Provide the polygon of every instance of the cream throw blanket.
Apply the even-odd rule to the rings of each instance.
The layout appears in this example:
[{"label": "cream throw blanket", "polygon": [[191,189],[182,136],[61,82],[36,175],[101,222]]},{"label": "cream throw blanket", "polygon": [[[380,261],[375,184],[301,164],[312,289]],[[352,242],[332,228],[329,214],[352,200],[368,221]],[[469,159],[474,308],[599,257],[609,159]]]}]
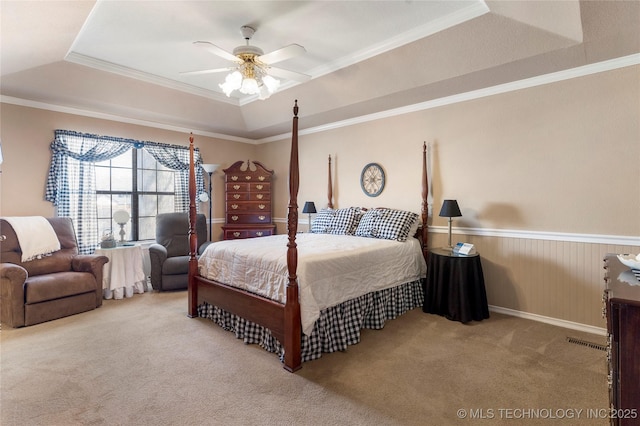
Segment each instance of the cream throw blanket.
[{"label": "cream throw blanket", "polygon": [[22,217],[3,217],[13,228],[16,234],[22,253],[22,262],[33,260],[52,253],[60,249],[60,243],[54,229],[46,218],[39,216],[26,216]]}]

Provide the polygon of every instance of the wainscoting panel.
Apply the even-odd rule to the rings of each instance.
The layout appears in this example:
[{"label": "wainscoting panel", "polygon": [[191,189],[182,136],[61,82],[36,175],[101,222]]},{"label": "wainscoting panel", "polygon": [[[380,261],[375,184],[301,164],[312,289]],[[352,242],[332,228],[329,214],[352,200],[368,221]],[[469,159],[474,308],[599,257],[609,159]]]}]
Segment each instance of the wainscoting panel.
[{"label": "wainscoting panel", "polygon": [[[640,253],[640,245],[623,245],[598,242],[572,241],[563,241],[559,239],[539,239],[528,237],[521,238],[490,235],[474,235],[457,232],[452,237],[453,244],[459,241],[473,243],[481,254],[489,305],[526,314],[556,319],[561,323],[574,323],[591,327],[605,328],[606,324],[602,316],[602,294],[604,287],[603,257],[607,253]],[[447,245],[447,234],[440,232],[430,233],[430,247],[440,247]]]}]

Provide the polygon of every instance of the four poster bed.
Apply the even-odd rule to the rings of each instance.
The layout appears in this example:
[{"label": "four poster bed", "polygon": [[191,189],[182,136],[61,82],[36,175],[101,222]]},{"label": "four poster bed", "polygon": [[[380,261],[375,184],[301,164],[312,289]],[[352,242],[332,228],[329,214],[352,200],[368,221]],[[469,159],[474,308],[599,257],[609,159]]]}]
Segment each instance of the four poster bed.
[{"label": "four poster bed", "polygon": [[[328,208],[318,213],[311,232],[297,234],[298,210],[297,198],[299,183],[298,144],[298,108],[296,100],[294,107],[289,175],[288,234],[241,240],[228,240],[211,244],[198,260],[196,256],[197,239],[195,230],[196,194],[193,137],[190,138],[191,159],[189,172],[190,218],[190,246],[188,304],[188,316],[209,318],[248,343],[256,343],[268,350],[279,354],[286,370],[293,372],[301,367],[302,362],[320,357],[322,353],[343,350],[359,341],[361,328],[382,328],[385,320],[394,318],[409,310],[422,305],[423,295],[422,281],[426,272],[427,238],[427,200],[428,192],[426,142],[423,147],[421,228],[418,214],[385,208],[368,209],[352,208],[332,210],[331,160],[329,156]],[[356,262],[355,258],[366,260]]]}]

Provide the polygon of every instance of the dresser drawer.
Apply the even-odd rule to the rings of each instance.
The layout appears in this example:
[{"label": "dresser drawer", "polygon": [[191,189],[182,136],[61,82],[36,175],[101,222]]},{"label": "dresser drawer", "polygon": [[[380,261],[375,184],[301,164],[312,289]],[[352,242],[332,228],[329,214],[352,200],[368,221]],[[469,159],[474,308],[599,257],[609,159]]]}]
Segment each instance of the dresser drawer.
[{"label": "dresser drawer", "polygon": [[249,192],[250,190],[250,183],[237,182],[235,183],[226,183],[226,191],[227,193],[238,192]]},{"label": "dresser drawer", "polygon": [[266,182],[261,182],[259,183],[250,183],[249,186],[249,191],[252,192],[261,192],[270,193],[271,189],[270,187],[270,183]]},{"label": "dresser drawer", "polygon": [[248,201],[250,198],[250,193],[246,192],[242,193],[234,192],[233,193],[229,192],[226,195],[227,205],[229,202]]},{"label": "dresser drawer", "polygon": [[261,226],[259,228],[240,226],[236,228],[232,226],[228,226],[223,227],[225,240],[234,239],[254,238],[259,237],[269,236],[275,234],[275,225],[268,226]]},{"label": "dresser drawer", "polygon": [[247,230],[241,230],[235,229],[237,230],[225,230],[224,234],[224,238],[225,240],[236,239],[241,239],[248,238],[249,236],[249,231]]},{"label": "dresser drawer", "polygon": [[271,213],[269,212],[263,214],[255,213],[236,213],[228,212],[226,216],[226,224],[267,224],[271,223]]},{"label": "dresser drawer", "polygon": [[261,229],[257,230],[250,230],[249,233],[249,238],[260,237],[273,235],[274,231],[270,229]]},{"label": "dresser drawer", "polygon": [[226,174],[226,183],[233,183],[252,182],[259,183],[270,182],[271,176],[267,174],[248,174],[236,173]]},{"label": "dresser drawer", "polygon": [[227,203],[231,201],[247,201],[266,202],[270,203],[271,199],[271,193],[264,193],[234,192],[227,192],[226,197]]},{"label": "dresser drawer", "polygon": [[269,213],[271,212],[271,206],[270,202],[261,202],[245,201],[241,202],[227,201],[227,213],[233,213],[237,212],[242,213],[254,213],[258,214]]}]

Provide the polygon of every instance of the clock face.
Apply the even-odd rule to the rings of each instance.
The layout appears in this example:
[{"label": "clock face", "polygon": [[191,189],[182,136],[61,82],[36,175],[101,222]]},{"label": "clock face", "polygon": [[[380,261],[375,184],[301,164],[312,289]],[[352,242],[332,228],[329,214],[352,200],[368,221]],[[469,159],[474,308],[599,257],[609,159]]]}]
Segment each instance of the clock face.
[{"label": "clock face", "polygon": [[385,184],[385,175],[381,166],[376,163],[370,163],[363,168],[360,181],[362,189],[368,196],[374,197],[379,195],[383,191]]}]

